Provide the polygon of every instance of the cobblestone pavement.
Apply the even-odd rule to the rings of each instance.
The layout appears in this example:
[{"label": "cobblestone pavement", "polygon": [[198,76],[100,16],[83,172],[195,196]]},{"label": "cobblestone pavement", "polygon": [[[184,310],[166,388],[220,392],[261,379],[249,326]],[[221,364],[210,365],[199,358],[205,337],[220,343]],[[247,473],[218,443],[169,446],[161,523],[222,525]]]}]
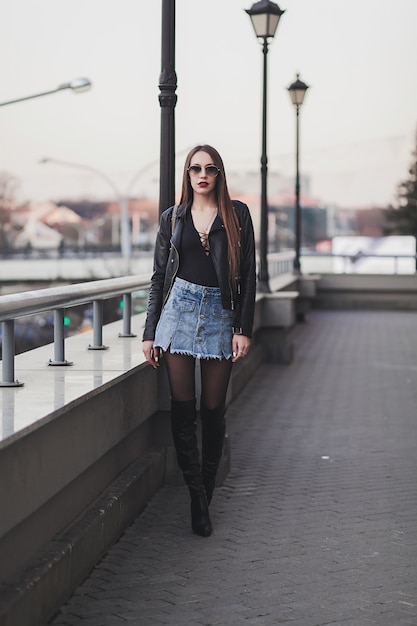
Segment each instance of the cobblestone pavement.
[{"label": "cobblestone pavement", "polygon": [[50,623],[54,626],[117,626],[128,623],[137,626],[267,626],[274,625],[309,626],[417,626],[417,314],[410,312],[317,312],[311,313],[307,322],[294,329],[295,359],[290,366],[264,364],[228,412],[228,429],[231,434],[232,471],[225,485],[216,491],[211,510],[214,533],[209,539],[191,534],[186,487],[164,487]]}]

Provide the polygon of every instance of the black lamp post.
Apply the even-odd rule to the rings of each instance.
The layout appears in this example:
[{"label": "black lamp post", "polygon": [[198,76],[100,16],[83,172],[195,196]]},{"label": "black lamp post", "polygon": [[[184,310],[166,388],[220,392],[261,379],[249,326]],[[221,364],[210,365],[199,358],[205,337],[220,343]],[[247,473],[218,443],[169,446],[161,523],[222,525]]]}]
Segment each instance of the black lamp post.
[{"label": "black lamp post", "polygon": [[159,208],[160,214],[175,202],[175,117],[174,113],[177,100],[176,90],[177,80],[175,69],[175,0],[162,0],[162,36],[161,71],[159,79],[161,116],[160,161],[160,185]]},{"label": "black lamp post", "polygon": [[284,11],[280,9],[278,5],[268,0],[261,0],[254,4],[246,13],[250,16],[256,37],[263,39],[263,101],[262,124],[262,144],[261,167],[261,209],[260,240],[260,261],[258,279],[258,290],[261,292],[270,292],[267,256],[268,250],[268,215],[267,192],[267,74],[267,65],[268,39],[274,37],[280,18]]},{"label": "black lamp post", "polygon": [[289,86],[288,89],[292,102],[296,109],[296,171],[295,194],[295,246],[294,271],[295,274],[301,274],[300,254],[301,240],[301,218],[300,195],[299,157],[299,111],[304,99],[306,92],[309,87],[304,82],[299,79],[299,74],[297,74],[296,81]]}]

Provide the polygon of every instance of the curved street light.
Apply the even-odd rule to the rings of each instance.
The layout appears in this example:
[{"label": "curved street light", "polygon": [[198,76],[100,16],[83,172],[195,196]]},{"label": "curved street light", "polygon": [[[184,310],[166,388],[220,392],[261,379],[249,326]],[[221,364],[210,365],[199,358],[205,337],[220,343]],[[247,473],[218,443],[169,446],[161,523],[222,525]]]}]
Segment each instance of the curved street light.
[{"label": "curved street light", "polygon": [[301,217],[300,194],[299,156],[299,109],[303,103],[306,92],[309,86],[299,79],[299,73],[296,76],[296,81],[289,86],[288,89],[292,102],[296,109],[296,170],[295,193],[295,214],[294,218],[295,224],[295,242],[294,273],[300,275],[301,273],[300,253],[301,243]]},{"label": "curved street light", "polygon": [[[122,194],[119,189],[110,177],[103,172],[91,166],[79,163],[49,157],[45,157],[39,160],[39,163],[51,163],[74,168],[90,172],[104,179],[111,187],[116,197],[120,209],[121,231],[121,248],[122,256],[126,261],[126,273],[131,273],[132,245],[128,206],[131,191],[140,176],[152,167],[160,163],[159,159],[151,161],[138,170],[132,178],[127,186],[125,194]],[[191,150],[190,146],[175,153],[174,157],[187,153]]]},{"label": "curved street light", "polygon": [[262,125],[262,144],[261,167],[261,200],[260,233],[260,260],[257,289],[261,292],[270,292],[268,268],[267,256],[268,250],[268,214],[267,191],[267,65],[268,39],[274,37],[281,16],[285,11],[280,9],[278,5],[268,0],[261,0],[254,4],[246,13],[250,16],[256,37],[263,39],[263,102]]},{"label": "curved street light", "polygon": [[127,196],[122,195],[115,183],[103,172],[91,166],[44,156],[39,162],[44,164],[49,163],[70,167],[90,172],[104,179],[111,187],[116,197],[116,199],[120,209],[121,229],[121,251],[123,259],[126,261],[126,273],[129,274],[131,270],[131,263],[132,251],[128,208],[128,200]]},{"label": "curved street light", "polygon": [[23,97],[16,99],[0,103],[0,106],[4,106],[48,95],[64,90],[70,90],[76,93],[84,92],[90,89],[92,85],[91,81],[87,78],[77,78],[70,82],[64,83],[60,85],[55,89],[28,96]]}]

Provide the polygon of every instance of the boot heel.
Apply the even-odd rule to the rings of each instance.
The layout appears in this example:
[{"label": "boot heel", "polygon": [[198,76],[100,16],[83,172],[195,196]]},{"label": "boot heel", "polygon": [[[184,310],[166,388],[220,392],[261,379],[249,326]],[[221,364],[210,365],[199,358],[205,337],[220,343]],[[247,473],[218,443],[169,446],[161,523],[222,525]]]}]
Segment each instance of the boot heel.
[{"label": "boot heel", "polygon": [[209,514],[207,499],[204,491],[196,493],[191,493],[191,515],[192,529],[194,533],[203,537],[207,537],[211,535],[212,531],[212,526]]}]

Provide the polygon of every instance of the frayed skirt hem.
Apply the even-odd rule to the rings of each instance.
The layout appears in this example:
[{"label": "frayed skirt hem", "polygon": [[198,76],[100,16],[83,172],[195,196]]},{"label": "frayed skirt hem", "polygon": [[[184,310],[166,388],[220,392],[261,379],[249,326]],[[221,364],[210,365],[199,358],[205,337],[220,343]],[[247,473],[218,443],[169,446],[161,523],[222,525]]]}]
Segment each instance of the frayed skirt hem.
[{"label": "frayed skirt hem", "polygon": [[164,352],[168,352],[172,354],[179,354],[193,357],[197,359],[206,360],[230,360],[233,356],[232,354],[228,355],[214,355],[197,353],[190,351],[186,350],[174,349],[171,348],[165,349],[161,346],[153,346],[159,348]]}]

